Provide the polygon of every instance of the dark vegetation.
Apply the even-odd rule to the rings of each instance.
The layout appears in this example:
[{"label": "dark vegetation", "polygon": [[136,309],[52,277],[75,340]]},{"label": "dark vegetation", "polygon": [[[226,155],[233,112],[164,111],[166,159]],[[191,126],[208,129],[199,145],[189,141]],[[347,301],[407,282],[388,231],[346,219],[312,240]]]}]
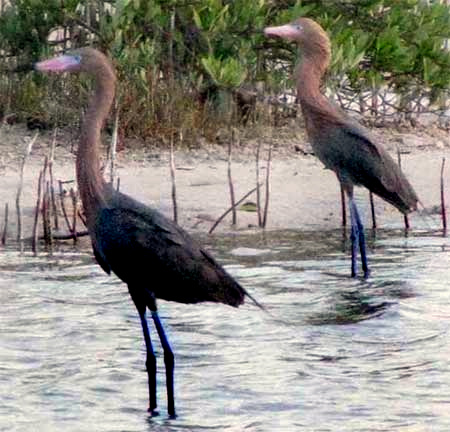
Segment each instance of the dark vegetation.
[{"label": "dark vegetation", "polygon": [[0,0],[0,117],[7,121],[27,121],[31,128],[76,124],[90,87],[87,79],[80,88],[77,80],[40,76],[29,71],[32,63],[61,50],[92,44],[113,58],[120,79],[115,109],[119,111],[119,137],[126,136],[168,142],[181,136],[186,144],[198,143],[200,136],[212,141],[220,128],[259,122],[264,124],[282,122],[285,116],[295,115],[296,109],[291,75],[296,49],[294,45],[264,38],[262,32],[263,26],[282,23],[301,15],[314,18],[328,30],[333,43],[333,56],[327,84],[329,94],[346,109],[357,111],[373,121],[413,122],[422,112],[434,112],[443,125],[449,119],[443,115],[449,109],[450,67],[450,6],[444,1],[404,0],[307,0],[303,1],[285,0],[124,0],[120,1],[80,0]]}]

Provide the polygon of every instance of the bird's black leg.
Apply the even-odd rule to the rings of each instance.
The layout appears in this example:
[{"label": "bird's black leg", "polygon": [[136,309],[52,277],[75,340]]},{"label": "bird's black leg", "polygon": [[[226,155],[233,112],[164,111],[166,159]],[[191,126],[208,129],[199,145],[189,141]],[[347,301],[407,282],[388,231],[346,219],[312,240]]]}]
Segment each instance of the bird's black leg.
[{"label": "bird's black leg", "polygon": [[350,219],[351,221],[351,233],[350,237],[351,241],[351,277],[356,277],[357,273],[357,253],[359,240],[358,231],[358,226],[356,222],[356,216],[357,210],[353,200],[353,196],[349,196]]},{"label": "bird's black leg", "polygon": [[129,291],[132,299],[137,309],[141,322],[146,348],[146,367],[148,376],[149,398],[149,406],[148,410],[152,416],[157,416],[158,412],[156,411],[157,405],[157,395],[156,388],[157,390],[156,378],[157,368],[156,357],[153,350],[148,324],[146,317],[146,311],[147,307],[146,302],[142,297],[140,290],[132,289],[129,285]]},{"label": "bird's black leg", "polygon": [[148,410],[152,416],[157,416],[158,412],[156,411],[157,405],[156,380],[157,366],[156,361],[156,357],[154,353],[149,331],[148,325],[146,317],[146,310],[145,305],[142,311],[139,307],[138,310],[141,321],[146,347],[146,367],[148,376],[149,396],[149,406]]},{"label": "bird's black leg", "polygon": [[156,310],[152,310],[152,317],[160,339],[164,354],[164,359],[166,371],[166,380],[168,407],[168,414],[171,419],[176,417],[175,411],[174,396],[174,355],[164,331],[163,327],[158,314]]},{"label": "bird's black leg", "polygon": [[356,220],[358,228],[360,250],[361,258],[362,269],[364,273],[364,278],[368,278],[370,271],[368,267],[368,264],[366,250],[366,243],[365,238],[364,227],[361,221],[359,214],[359,213],[356,209]]},{"label": "bird's black leg", "polygon": [[364,228],[360,218],[358,210],[355,202],[354,201],[353,197],[349,197],[350,210],[351,214],[351,229],[352,251],[352,277],[356,277],[356,257],[358,246],[360,250],[362,267],[364,273],[364,277],[367,278],[370,272],[368,267],[366,251],[366,244],[365,239]]}]

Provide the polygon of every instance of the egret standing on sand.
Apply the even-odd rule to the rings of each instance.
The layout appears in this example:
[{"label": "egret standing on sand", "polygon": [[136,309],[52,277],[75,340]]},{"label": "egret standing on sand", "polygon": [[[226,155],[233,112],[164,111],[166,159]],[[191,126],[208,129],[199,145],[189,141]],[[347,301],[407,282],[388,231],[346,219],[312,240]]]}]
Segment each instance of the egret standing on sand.
[{"label": "egret standing on sand", "polygon": [[395,207],[404,215],[417,209],[418,197],[399,167],[380,144],[373,139],[365,128],[351,119],[343,112],[332,104],[320,91],[321,80],[329,65],[331,53],[329,38],[320,25],[308,18],[300,18],[291,23],[276,27],[267,27],[264,31],[267,36],[280,37],[297,43],[301,54],[301,60],[296,70],[297,89],[308,136],[315,154],[324,164],[326,168],[334,171],[348,196],[351,219],[352,262],[351,273],[352,277],[357,275],[356,257],[359,244],[364,277],[368,277],[369,271],[366,255],[364,229],[353,196],[353,185],[362,185]]},{"label": "egret standing on sand", "polygon": [[99,151],[100,133],[114,98],[116,77],[110,61],[100,52],[92,48],[82,48],[69,54],[37,63],[35,67],[38,71],[75,72],[86,72],[94,77],[95,89],[84,117],[76,161],[76,174],[88,230],[91,238],[94,254],[98,263],[107,274],[114,273],[128,285],[129,292],[139,314],[143,330],[147,354],[146,361],[149,389],[149,413],[157,415],[156,384],[156,361],[146,317],[146,308],[150,310],[164,353],[169,417],[175,417],[173,372],[174,368],[174,356],[157,312],[156,298],[183,303],[219,302],[236,307],[243,303],[246,296],[259,305],[219,264],[180,227],[157,211],[112,188],[103,178],[100,171]]}]

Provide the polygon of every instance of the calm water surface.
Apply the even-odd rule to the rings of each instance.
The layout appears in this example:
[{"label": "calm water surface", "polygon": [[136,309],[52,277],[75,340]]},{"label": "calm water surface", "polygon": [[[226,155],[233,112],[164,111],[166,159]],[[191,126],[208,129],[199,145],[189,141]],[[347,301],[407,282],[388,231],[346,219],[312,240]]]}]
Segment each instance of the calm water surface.
[{"label": "calm water surface", "polygon": [[450,431],[450,241],[435,232],[414,232],[406,239],[400,231],[380,232],[370,244],[371,278],[367,281],[349,279],[349,256],[342,253],[342,232],[310,233],[289,231],[247,236],[202,238],[220,261],[270,312],[270,316],[249,304],[238,309],[211,304],[189,306],[160,301],[158,305],[176,356],[176,401],[179,418],[167,421],[163,362],[158,344],[160,418],[150,419],[145,411],[148,403],[144,345],[139,320],[125,285],[115,278],[106,276],[93,261],[89,250],[61,249],[51,257],[22,255],[13,250],[0,250],[0,431],[299,431]]}]

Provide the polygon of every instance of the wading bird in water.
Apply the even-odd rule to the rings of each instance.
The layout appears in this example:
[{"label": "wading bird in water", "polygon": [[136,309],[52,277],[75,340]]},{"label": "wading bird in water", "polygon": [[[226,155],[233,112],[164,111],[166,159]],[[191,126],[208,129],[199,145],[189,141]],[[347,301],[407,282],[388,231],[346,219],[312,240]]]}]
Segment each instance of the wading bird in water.
[{"label": "wading bird in water", "polygon": [[236,307],[243,303],[246,296],[262,308],[219,264],[180,227],[157,211],[116,190],[103,179],[100,169],[99,146],[101,129],[108,114],[114,97],[116,76],[110,61],[99,51],[86,47],[65,55],[36,63],[35,69],[41,71],[72,72],[86,72],[94,77],[95,89],[84,117],[76,161],[76,176],[96,261],[107,274],[114,273],[128,285],[129,292],[138,312],[142,326],[146,348],[146,362],[149,390],[149,413],[157,416],[156,381],[156,359],[153,349],[145,309],[149,309],[163,349],[166,376],[168,416],[175,417],[174,391],[174,356],[157,312],[156,298],[183,303],[219,302]]},{"label": "wading bird in water", "polygon": [[368,278],[369,272],[366,255],[364,229],[353,196],[353,185],[362,185],[395,207],[404,215],[417,209],[418,197],[399,167],[381,145],[372,138],[367,130],[332,104],[320,91],[321,80],[329,65],[331,55],[330,40],[321,26],[309,18],[300,18],[286,25],[265,28],[264,32],[266,36],[277,37],[296,42],[300,51],[301,59],[295,72],[298,96],[305,121],[308,136],[315,154],[327,168],[333,170],[348,196],[351,220],[351,254],[352,258],[351,273],[353,278],[357,275],[356,257],[359,245],[364,276]]}]

